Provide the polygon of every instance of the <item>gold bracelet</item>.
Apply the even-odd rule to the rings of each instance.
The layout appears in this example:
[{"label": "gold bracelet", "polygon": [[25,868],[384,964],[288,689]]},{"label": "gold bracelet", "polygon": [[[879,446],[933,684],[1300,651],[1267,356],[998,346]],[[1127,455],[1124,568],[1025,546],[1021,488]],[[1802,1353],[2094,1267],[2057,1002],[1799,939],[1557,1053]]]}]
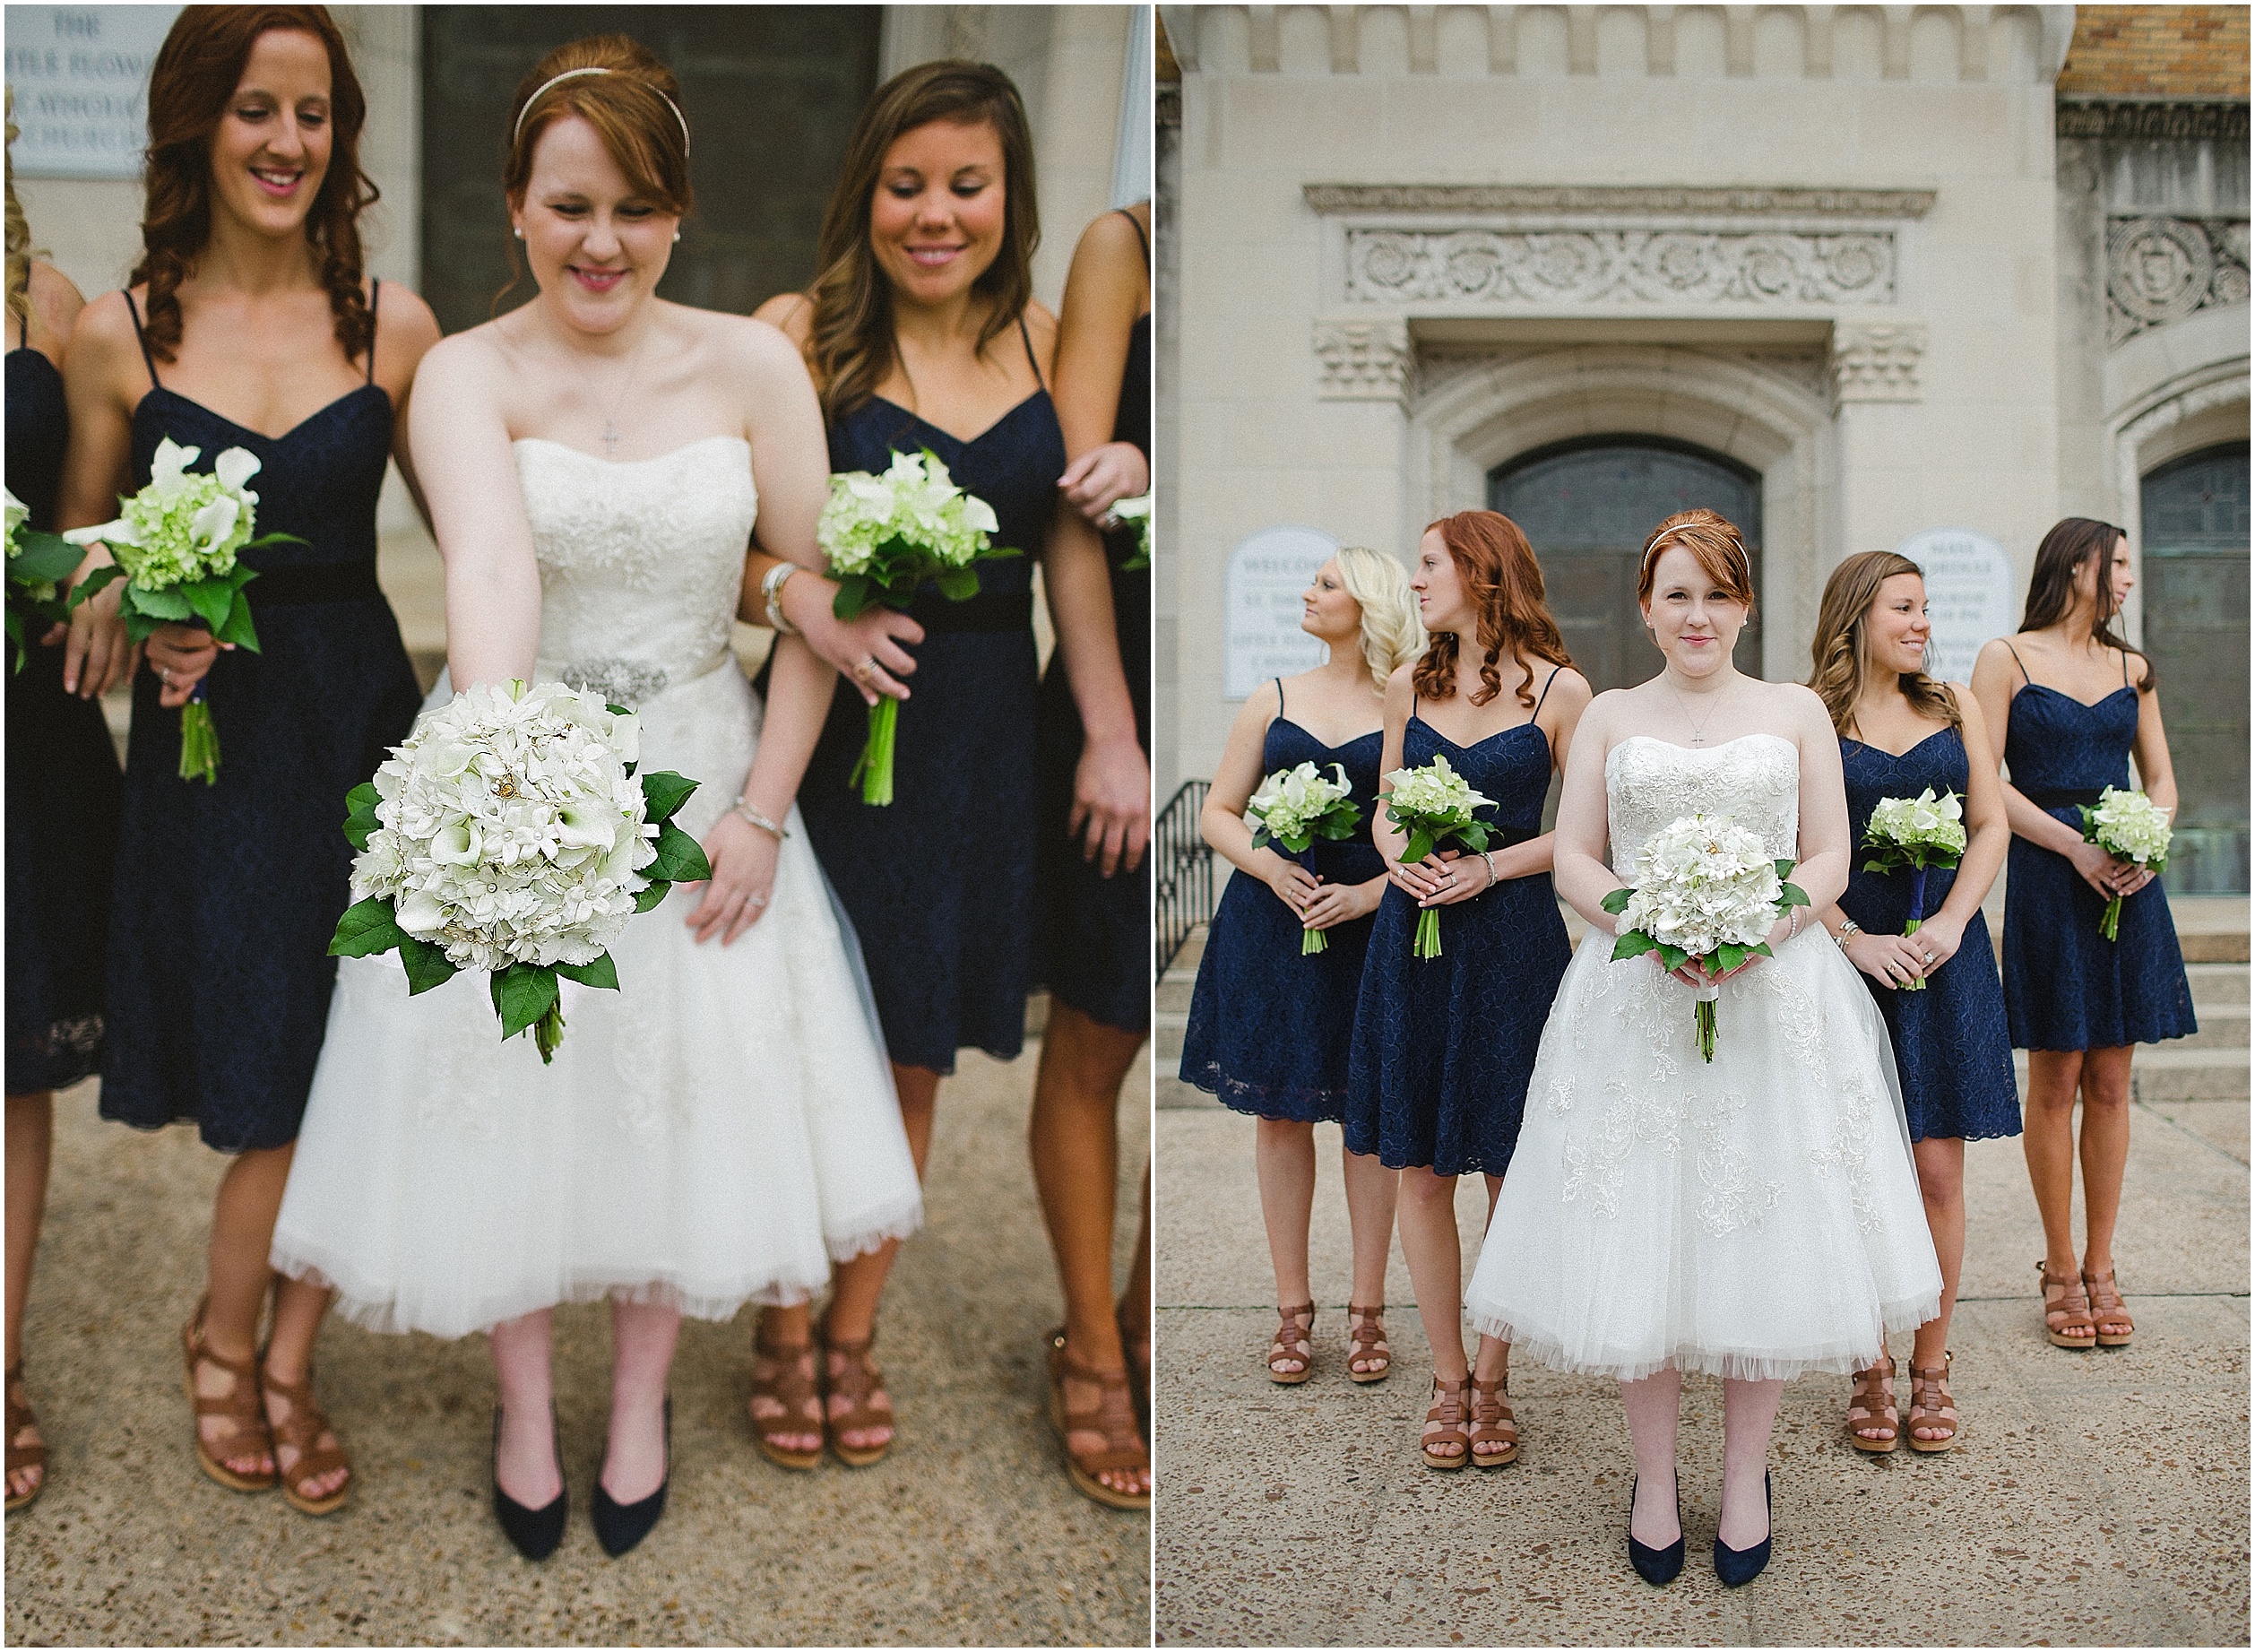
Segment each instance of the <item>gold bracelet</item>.
[{"label": "gold bracelet", "polygon": [[739,795],[733,806],[733,811],[748,824],[773,836],[779,843],[787,840],[790,835],[786,829],[754,808],[744,797]]}]

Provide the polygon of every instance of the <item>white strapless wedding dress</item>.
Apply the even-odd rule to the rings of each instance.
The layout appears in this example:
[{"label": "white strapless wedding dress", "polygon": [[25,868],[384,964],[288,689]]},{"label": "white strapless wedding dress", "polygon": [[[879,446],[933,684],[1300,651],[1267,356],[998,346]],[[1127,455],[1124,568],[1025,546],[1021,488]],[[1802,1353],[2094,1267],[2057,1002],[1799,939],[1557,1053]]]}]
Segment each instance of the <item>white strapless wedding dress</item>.
[{"label": "white strapless wedding dress", "polygon": [[[767,912],[731,945],[696,944],[684,921],[702,891],[681,890],[629,922],[613,948],[618,991],[563,984],[566,1035],[545,1068],[528,1034],[503,1043],[483,972],[467,972],[411,1001],[397,955],[344,961],[271,1254],[278,1269],[336,1287],[342,1314],[369,1328],[457,1336],[557,1302],[606,1296],[670,1303],[696,1317],[725,1319],[748,1301],[797,1302],[824,1288],[831,1264],[917,1228],[921,1199],[858,954],[793,808]],[[739,793],[756,747],[762,708],[728,645],[756,505],[747,443],[716,437],[644,463],[612,463],[544,440],[519,440],[514,449],[543,585],[540,676],[593,688],[640,713],[643,764],[703,783],[676,818],[700,841]],[[443,675],[428,705],[452,696]]]},{"label": "white strapless wedding dress", "polygon": [[[1649,956],[1611,963],[1612,934],[1592,930],[1559,983],[1530,1083],[1525,1121],[1465,1301],[1480,1329],[1558,1369],[1637,1380],[1667,1367],[1750,1380],[1860,1369],[1877,1358],[1883,1332],[1906,1332],[1938,1311],[1941,1278],[1922,1206],[1888,1034],[1854,969],[1819,928],[1810,927],[1719,989],[1715,1060],[1702,1062],[1695,1038],[1694,990],[1662,973]],[[1774,857],[1797,856],[1799,758],[1792,741],[1765,733],[1698,750],[1634,736],[1608,753],[1606,776],[1612,865],[1625,881],[1638,847],[1677,817],[1697,811],[1726,815],[1764,836]]]}]

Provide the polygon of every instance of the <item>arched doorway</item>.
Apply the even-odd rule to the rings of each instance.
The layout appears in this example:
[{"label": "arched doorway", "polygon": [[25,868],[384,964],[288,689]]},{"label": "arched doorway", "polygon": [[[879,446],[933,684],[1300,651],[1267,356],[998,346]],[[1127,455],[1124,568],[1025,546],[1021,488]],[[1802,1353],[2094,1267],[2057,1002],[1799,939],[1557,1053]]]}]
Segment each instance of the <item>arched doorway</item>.
[{"label": "arched doorway", "polygon": [[[1618,434],[1558,443],[1516,457],[1489,473],[1490,505],[1520,524],[1542,565],[1548,600],[1578,668],[1597,690],[1627,686],[1651,677],[1660,661],[1644,634],[1635,595],[1639,557],[1651,530],[1672,513],[1700,506],[1714,509],[1739,526],[1748,543],[1758,592],[1762,582],[1761,482],[1756,471],[1708,450],[1660,437]],[[1739,670],[1758,677],[1762,670],[1758,610],[1733,651]]]},{"label": "arched doorway", "polygon": [[2140,489],[2144,640],[2158,673],[2159,691],[2180,800],[2164,884],[2174,894],[2248,893],[2250,887],[2250,445],[2243,441],[2204,449],[2164,464],[2144,478]]}]

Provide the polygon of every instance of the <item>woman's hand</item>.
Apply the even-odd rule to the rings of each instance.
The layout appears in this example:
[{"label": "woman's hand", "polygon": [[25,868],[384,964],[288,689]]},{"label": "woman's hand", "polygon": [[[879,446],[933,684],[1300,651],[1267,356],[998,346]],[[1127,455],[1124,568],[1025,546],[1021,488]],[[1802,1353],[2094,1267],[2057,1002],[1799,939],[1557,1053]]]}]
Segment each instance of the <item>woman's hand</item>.
[{"label": "woman's hand", "polygon": [[1857,931],[1849,935],[1842,944],[1843,951],[1855,967],[1881,984],[1893,989],[1904,988],[1924,973],[1923,947],[1917,944],[1920,938]]},{"label": "woman's hand", "polygon": [[2116,886],[2117,892],[2123,896],[2133,895],[2153,880],[2155,874],[2148,869],[2128,862],[2120,862],[2121,871],[2117,876]]},{"label": "woman's hand", "polygon": [[1143,453],[1131,443],[1113,440],[1091,448],[1070,464],[1058,483],[1067,502],[1092,523],[1102,529],[1113,525],[1106,520],[1111,506],[1120,499],[1136,497],[1149,490],[1149,467]]},{"label": "woman's hand", "polygon": [[2123,886],[2133,881],[2139,888],[2151,876],[2132,863],[2115,859],[2097,845],[2086,840],[2072,847],[2067,854],[2078,873],[2104,899],[2111,899],[2116,895],[2132,892]]},{"label": "woman's hand", "polygon": [[1303,929],[1321,930],[1366,916],[1376,910],[1383,892],[1385,879],[1375,878],[1361,884],[1327,884],[1320,886],[1303,909]]},{"label": "woman's hand", "polygon": [[1097,862],[1102,876],[1110,878],[1118,871],[1133,873],[1141,864],[1150,834],[1151,768],[1139,745],[1130,740],[1085,744],[1076,768],[1074,798],[1067,821],[1067,835],[1081,842],[1084,860]]},{"label": "woman's hand", "polygon": [[881,695],[905,701],[911,692],[903,680],[915,672],[916,661],[906,646],[924,641],[924,628],[910,616],[877,603],[850,622],[837,619],[833,605],[839,585],[820,575],[801,567],[782,583],[777,601],[818,657],[841,672],[872,707]]},{"label": "woman's hand", "polygon": [[221,648],[232,651],[234,644],[218,643],[208,630],[199,627],[168,622],[158,627],[148,640],[147,657],[162,685],[159,705],[168,709],[185,705],[197,685],[212,669]]},{"label": "woman's hand", "polygon": [[63,676],[65,690],[85,699],[96,699],[130,675],[140,652],[130,641],[118,610],[123,596],[123,580],[116,580],[73,610],[68,621]]},{"label": "woman's hand", "polygon": [[704,898],[685,921],[700,945],[719,933],[724,947],[760,919],[772,895],[781,843],[771,834],[752,826],[732,811],[723,815],[702,843],[714,876],[704,885]]},{"label": "woman's hand", "polygon": [[1274,857],[1276,864],[1268,870],[1266,880],[1273,892],[1297,917],[1304,918],[1308,905],[1321,886],[1318,877],[1296,861],[1279,854]]},{"label": "woman's hand", "polygon": [[1954,956],[1962,946],[1964,928],[1962,921],[1940,914],[1923,921],[1914,933],[1904,938],[1921,960],[1922,975],[1931,975]]},{"label": "woman's hand", "polygon": [[1435,852],[1418,863],[1388,861],[1387,876],[1421,907],[1452,903],[1480,892],[1485,869],[1478,876],[1457,877],[1453,863],[1463,858],[1461,850],[1448,849]]}]

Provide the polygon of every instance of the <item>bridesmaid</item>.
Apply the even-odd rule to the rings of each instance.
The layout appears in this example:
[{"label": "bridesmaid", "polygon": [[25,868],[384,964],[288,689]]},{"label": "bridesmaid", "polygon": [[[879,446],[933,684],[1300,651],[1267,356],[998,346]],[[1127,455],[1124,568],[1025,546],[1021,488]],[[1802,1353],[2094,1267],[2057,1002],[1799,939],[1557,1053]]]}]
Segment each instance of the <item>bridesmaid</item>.
[{"label": "bridesmaid", "polygon": [[[878,88],[861,115],[825,213],[812,290],[772,298],[756,312],[801,346],[824,404],[833,471],[884,471],[894,454],[934,450],[960,485],[993,506],[1000,523],[992,542],[1025,554],[979,565],[980,592],[960,603],[927,590],[906,616],[869,615],[857,630],[815,618],[833,589],[822,577],[756,556],[747,572],[781,618],[831,659],[843,631],[860,639],[799,794],[810,838],[860,937],[919,1171],[928,1155],[939,1082],[966,1045],[1007,1060],[1020,1052],[1032,959],[1037,678],[1031,587],[1034,560],[1047,556],[1051,604],[1084,724],[1107,735],[1093,744],[1096,835],[1121,843],[1148,817],[1149,779],[1124,678],[1108,602],[1098,547],[1050,532],[1067,450],[1050,396],[1057,322],[1032,296],[1032,255],[1038,234],[1032,141],[1016,87],[993,66],[948,60],[913,66]],[[821,1333],[826,1409],[815,1404],[808,1310],[774,1309],[762,1316],[754,1377],[754,1426],[772,1458],[818,1449],[825,1428],[841,1459],[863,1466],[885,1456],[894,1438],[894,1409],[871,1354],[877,1303],[898,1245],[841,1264]],[[894,692],[912,659],[916,691],[899,714],[895,803],[865,806],[849,783],[866,735],[866,701]],[[1079,555],[1095,577],[1064,574]]]},{"label": "bridesmaid", "polygon": [[[1551,881],[1551,837],[1540,824],[1551,773],[1564,765],[1575,728],[1593,693],[1571,662],[1544,599],[1542,575],[1520,528],[1494,511],[1464,511],[1429,526],[1412,584],[1431,642],[1421,660],[1393,673],[1387,690],[1383,774],[1427,765],[1438,755],[1494,804],[1478,814],[1491,828],[1486,853],[1446,851],[1405,866],[1406,836],[1379,814],[1375,836],[1391,882],[1379,907],[1355,1015],[1345,1134],[1350,1152],[1401,1170],[1401,1240],[1436,1369],[1421,1446],[1425,1463],[1437,1469],[1500,1466],[1516,1457],[1518,1435],[1508,1396],[1508,1344],[1482,1336],[1476,1366],[1468,1367],[1462,1338],[1462,1265],[1454,1205],[1458,1175],[1485,1173],[1490,1211],[1516,1142],[1541,1031],[1571,953]],[[1441,956],[1414,957],[1413,936],[1422,908],[1440,909]]]},{"label": "bridesmaid", "polygon": [[[101,1115],[146,1129],[193,1120],[207,1146],[231,1156],[213,1210],[207,1292],[181,1334],[200,1466],[221,1484],[248,1492],[276,1484],[300,1511],[332,1512],[349,1492],[347,1459],[313,1397],[310,1354],[328,1297],[315,1284],[272,1279],[268,1248],[325,1025],[335,966],[326,949],[348,896],[350,848],[337,827],[340,801],[408,731],[419,702],[416,681],[376,574],[376,506],[418,360],[438,334],[432,314],[411,291],[363,280],[358,216],[375,194],[356,161],[366,104],[341,37],[324,7],[197,7],[182,12],[160,52],[151,78],[144,251],[128,291],[96,298],[78,319],[66,373],[73,429],[60,514],[73,526],[109,520],[120,494],[143,485],[160,437],[199,447],[201,468],[234,445],[260,458],[258,528],[304,541],[251,556],[262,576],[248,588],[263,652],[221,650],[204,630],[167,624],[148,643],[149,671],[137,679],[108,956],[110,1032],[103,1066]],[[180,705],[206,681],[224,757],[212,786],[178,778]],[[257,1331],[271,1293],[274,1312],[263,1363]]]},{"label": "bridesmaid", "polygon": [[[1983,645],[1972,684],[1989,725],[2005,727],[2006,806],[2012,831],[2003,941],[2003,990],[2012,1045],[2030,1051],[2025,1153],[2046,1238],[2042,1276],[2046,1332],[2053,1345],[2077,1350],[2128,1345],[2135,1327],[2117,1288],[2112,1244],[2129,1146],[2131,1045],[2188,1035],[2197,1030],[2187,979],[2164,893],[2149,872],[2083,841],[2078,805],[2096,804],[2104,786],[2127,788],[2132,755],[2146,794],[2163,810],[2173,810],[2178,798],[2151,662],[2116,634],[2112,623],[2135,580],[2122,529],[2072,516],[2055,524],[2039,546],[2020,632]],[[2077,1162],[2082,1163],[2087,1234],[2078,1259],[2070,1224]],[[2098,930],[2106,901],[2123,895],[2117,940],[2108,942]],[[2084,1109],[2079,1134],[2073,1120],[2078,1089]]]},{"label": "bridesmaid", "polygon": [[[1424,641],[1400,562],[1380,551],[1346,547],[1325,564],[1304,595],[1301,628],[1329,645],[1327,663],[1255,692],[1237,717],[1201,815],[1202,836],[1235,866],[1214,919],[1194,989],[1179,1074],[1235,1111],[1257,1117],[1256,1161],[1281,1319],[1266,1360],[1273,1381],[1298,1385],[1312,1374],[1315,1303],[1309,1277],[1309,1232],[1317,1173],[1313,1124],[1344,1119],[1353,1010],[1386,867],[1371,838],[1379,786],[1385,685],[1396,668],[1417,656]],[[1342,1161],[1353,1251],[1347,1374],[1358,1383],[1382,1380],[1391,1363],[1382,1318],[1398,1176],[1373,1158],[1347,1153]],[[1255,850],[1244,807],[1265,776],[1304,762],[1343,768],[1362,818],[1352,841],[1318,841],[1297,860],[1271,846]],[[1325,931],[1326,950],[1302,956],[1302,930]]]},{"label": "bridesmaid", "polygon": [[[78,1083],[99,1069],[103,1030],[103,973],[120,788],[118,765],[98,697],[129,668],[130,653],[110,601],[107,622],[81,643],[99,640],[99,656],[82,653],[68,689],[63,628],[34,643],[20,672],[9,650],[6,707],[7,927],[6,937],[6,1508],[30,1504],[45,1484],[45,1449],[24,1385],[21,1329],[46,1196],[52,1139],[53,1093]],[[52,532],[68,428],[61,368],[67,337],[84,300],[55,266],[31,255],[30,232],[14,192],[11,155],[6,179],[6,480],[33,529]],[[7,142],[14,140],[11,90]]]},{"label": "bridesmaid", "polygon": [[[2001,993],[1982,904],[2003,861],[2011,834],[1983,713],[1973,696],[1923,674],[1931,631],[1918,565],[1890,551],[1852,555],[1833,571],[1824,592],[1812,651],[1811,688],[1825,703],[1840,740],[1854,868],[1872,811],[1882,799],[1958,794],[1968,839],[1957,869],[1929,869],[1924,878],[1919,930],[1905,937],[1914,884],[1910,874],[1852,870],[1845,892],[1816,914],[1868,981],[1891,1039],[1925,1211],[1943,1278],[1939,1316],[1918,1328],[1912,1352],[1908,1444],[1916,1452],[1946,1452],[1957,1443],[1961,1425],[1948,1389],[1948,1330],[1959,1279],[1966,1231],[1965,1140],[2018,1134],[2020,1117]],[[1894,1388],[1896,1363],[1882,1346],[1880,1361],[1853,1377],[1845,1428],[1851,1445],[1865,1452],[1891,1452],[1904,1433]]]},{"label": "bridesmaid", "polygon": [[[1045,579],[1072,613],[1071,579],[1093,584],[1079,601],[1110,609],[1117,651],[1110,661],[1055,651],[1044,674],[1037,714],[1039,808],[1034,931],[1038,976],[1050,990],[1033,1094],[1028,1144],[1066,1303],[1066,1325],[1050,1339],[1049,1360],[1073,1484],[1095,1500],[1117,1507],[1146,1508],[1151,1492],[1148,1454],[1135,1421],[1134,1388],[1149,1389],[1150,1283],[1147,1170],[1144,1218],[1127,1286],[1115,1303],[1111,1287],[1121,1087],[1148,1031],[1151,1002],[1148,762],[1144,811],[1126,818],[1103,809],[1102,787],[1135,766],[1110,757],[1088,731],[1134,742],[1139,761],[1149,749],[1150,570],[1134,567],[1142,535],[1110,516],[1113,503],[1148,489],[1151,402],[1149,201],[1102,214],[1083,231],[1067,281],[1056,350],[1055,402],[1068,455]],[[1132,723],[1107,731],[1096,721],[1124,704],[1109,688],[1119,671]]]}]

